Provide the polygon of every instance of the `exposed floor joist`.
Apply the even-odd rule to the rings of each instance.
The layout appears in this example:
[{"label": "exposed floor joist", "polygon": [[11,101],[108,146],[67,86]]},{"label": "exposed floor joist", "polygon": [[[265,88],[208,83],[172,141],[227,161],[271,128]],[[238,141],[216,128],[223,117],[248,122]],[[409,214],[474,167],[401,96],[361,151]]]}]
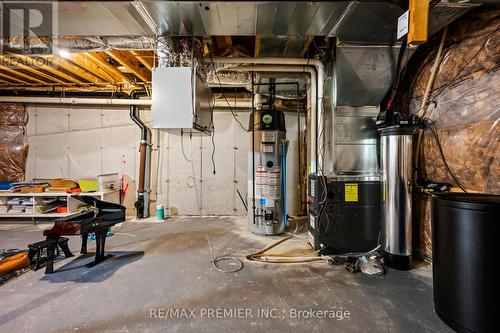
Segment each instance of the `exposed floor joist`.
[{"label": "exposed floor joist", "polygon": [[50,59],[55,66],[71,74],[71,76],[75,77],[77,81],[97,83],[106,82],[91,72],[82,68],[76,64],[70,61],[63,58],[50,56]]},{"label": "exposed floor joist", "polygon": [[[10,83],[14,82],[15,83],[19,83],[24,84],[29,83],[29,81],[20,79],[11,74],[7,74],[3,72],[0,72],[0,76],[8,80],[6,82],[10,84]],[[0,70],[1,69],[4,67],[0,66]]]},{"label": "exposed floor joist", "polygon": [[[84,70],[87,74],[81,73],[84,75],[89,75],[95,77],[90,79],[91,81],[96,83],[101,82],[110,82],[108,83],[114,82],[115,78],[102,68],[92,60],[84,53],[75,53],[70,55],[69,60],[73,63],[78,67]],[[118,76],[118,77],[121,82],[121,76]],[[77,67],[75,70],[78,71]]]},{"label": "exposed floor joist", "polygon": [[[156,60],[156,54],[154,50],[108,50],[78,53],[45,55],[17,54],[0,55],[0,86],[4,89],[26,88],[38,90],[48,90],[67,89],[87,91],[100,90],[129,90],[142,88],[151,84],[151,76]],[[254,37],[214,36],[209,40],[205,39],[203,46],[205,55],[238,52],[249,56],[260,57],[261,53],[267,50],[265,44],[261,44],[261,36],[258,35]],[[287,37],[280,56],[298,56],[298,50],[292,49],[293,37]],[[313,41],[313,37],[309,36],[303,46],[300,55],[304,56]]]},{"label": "exposed floor joist", "polygon": [[0,69],[4,71],[4,72],[8,72],[13,74],[18,77],[22,78],[22,80],[26,83],[34,82],[39,83],[46,83],[46,82],[30,75],[24,73],[19,70],[14,69],[3,65],[0,65]]},{"label": "exposed floor joist", "polygon": [[288,52],[289,45],[292,39],[292,36],[288,36],[288,37],[285,43],[284,48],[282,55],[284,57],[286,57]]},{"label": "exposed floor joist", "polygon": [[88,52],[86,53],[82,53],[82,56],[86,58],[91,61],[100,68],[104,70],[106,73],[112,77],[112,81],[116,83],[131,83],[131,81],[125,74],[121,72],[115,67],[109,63],[107,54],[103,52]]},{"label": "exposed floor joist", "polygon": [[130,53],[126,51],[112,50],[105,52],[114,59],[124,66],[142,81],[147,82],[151,82],[151,72],[136,58]]},{"label": "exposed floor joist", "polygon": [[[36,61],[36,66],[55,77],[60,77],[64,79],[68,82],[85,83],[78,76],[70,75],[49,65],[49,64],[54,62],[54,58],[45,57],[40,59],[42,61]],[[25,63],[29,63],[33,61],[33,58],[23,55],[16,54],[11,56],[19,59]]]},{"label": "exposed floor joist", "polygon": [[309,48],[314,39],[314,37],[313,36],[309,36],[300,54],[301,57],[305,57],[304,56]]},{"label": "exposed floor joist", "polygon": [[154,51],[131,51],[131,52],[147,69],[151,71],[154,65],[154,61],[155,55]]},{"label": "exposed floor joist", "polygon": [[60,79],[58,76],[50,75],[43,71],[26,65],[21,61],[16,60],[11,57],[0,55],[0,58],[4,64],[8,64],[14,68],[18,68],[32,74],[35,76],[44,79],[38,79],[38,82],[43,83],[49,83],[53,82],[58,83],[64,83],[65,81]]},{"label": "exposed floor joist", "polygon": [[255,58],[259,57],[260,49],[260,37],[261,36],[257,35],[256,34],[255,39],[254,52],[254,56]]}]

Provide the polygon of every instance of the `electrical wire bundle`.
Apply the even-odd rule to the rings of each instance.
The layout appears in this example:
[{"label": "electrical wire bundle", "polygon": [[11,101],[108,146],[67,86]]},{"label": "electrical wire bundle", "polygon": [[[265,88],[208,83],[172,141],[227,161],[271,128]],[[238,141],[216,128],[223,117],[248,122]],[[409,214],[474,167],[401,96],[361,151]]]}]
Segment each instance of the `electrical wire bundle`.
[{"label": "electrical wire bundle", "polygon": [[245,128],[241,122],[237,117],[235,113],[228,100],[223,91],[223,87],[214,62],[213,61],[212,55],[209,55],[209,58],[216,77],[218,81],[219,86],[222,92],[222,96],[229,108],[232,115],[235,120],[239,125],[245,132],[249,132],[249,130]]}]

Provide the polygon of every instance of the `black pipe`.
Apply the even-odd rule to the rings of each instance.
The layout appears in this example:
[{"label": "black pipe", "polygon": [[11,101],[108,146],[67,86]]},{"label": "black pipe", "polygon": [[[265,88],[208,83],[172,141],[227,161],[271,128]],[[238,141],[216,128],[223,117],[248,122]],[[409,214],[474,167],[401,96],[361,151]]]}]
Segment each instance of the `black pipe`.
[{"label": "black pipe", "polygon": [[242,196],[239,190],[240,189],[236,189],[237,192],[247,212],[248,212],[248,208],[246,203],[245,202],[245,201]]},{"label": "black pipe", "polygon": [[[149,148],[151,145],[151,131],[144,123],[140,118],[139,111],[139,107],[135,105],[130,105],[130,116],[133,121],[141,130],[140,157],[140,171],[138,185],[137,195],[137,199],[134,205],[136,209],[136,215],[138,219],[148,217],[146,213],[146,205],[149,205],[149,200],[145,199],[146,190],[145,189],[145,184],[146,172],[150,172],[150,170],[146,170],[147,158]],[[137,98],[140,92],[134,91],[130,94],[130,98],[134,99]]]}]

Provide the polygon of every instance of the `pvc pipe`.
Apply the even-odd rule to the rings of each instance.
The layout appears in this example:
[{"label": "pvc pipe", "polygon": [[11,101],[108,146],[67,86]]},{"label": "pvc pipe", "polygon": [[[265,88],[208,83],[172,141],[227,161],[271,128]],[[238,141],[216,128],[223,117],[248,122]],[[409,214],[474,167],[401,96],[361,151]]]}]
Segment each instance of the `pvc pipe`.
[{"label": "pvc pipe", "polygon": [[316,59],[294,58],[265,57],[254,58],[232,57],[212,57],[211,60],[215,63],[243,64],[251,64],[274,65],[298,65],[313,66],[319,69],[324,67],[322,61]]},{"label": "pvc pipe", "polygon": [[426,112],[426,107],[427,103],[435,78],[437,74],[438,68],[442,58],[442,53],[447,33],[448,26],[446,26],[443,31],[442,38],[441,38],[437,53],[432,67],[430,76],[428,81],[426,87],[422,101],[419,109],[416,114],[420,117],[424,116]]},{"label": "pvc pipe", "polygon": [[[324,75],[320,76],[312,66],[299,66],[275,65],[273,66],[239,66],[232,68],[232,70],[262,72],[283,72],[304,73],[310,75],[311,84],[309,97],[312,111],[307,110],[311,115],[311,131],[310,135],[311,147],[311,151],[310,172],[317,172],[317,165],[322,165],[322,159],[319,159],[317,164],[317,159],[318,135],[317,137],[318,120],[323,118],[322,114],[323,104],[323,94],[321,93],[320,97],[316,94],[320,91],[323,91]],[[321,138],[321,145],[322,147],[323,138]],[[238,58],[228,58],[231,59],[240,59]],[[281,59],[279,58],[270,58],[273,59]]]},{"label": "pvc pipe", "polygon": [[130,106],[134,105],[139,106],[149,106],[153,103],[151,99],[123,99],[115,98],[117,99],[101,98],[94,98],[64,97],[60,98],[56,97],[40,97],[6,96],[0,96],[0,102],[13,103],[36,104],[67,104],[90,105],[117,105]]},{"label": "pvc pipe", "polygon": [[252,104],[251,100],[247,101],[236,101],[229,99],[227,101],[223,99],[216,99],[214,103],[214,107],[217,108],[229,108],[227,107],[234,108],[239,108],[250,109],[252,108]]}]

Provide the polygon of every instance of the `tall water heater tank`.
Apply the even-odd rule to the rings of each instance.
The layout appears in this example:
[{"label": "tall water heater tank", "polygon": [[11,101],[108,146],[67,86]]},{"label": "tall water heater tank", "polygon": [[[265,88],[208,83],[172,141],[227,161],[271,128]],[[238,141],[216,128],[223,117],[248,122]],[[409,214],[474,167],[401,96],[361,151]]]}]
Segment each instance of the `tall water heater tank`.
[{"label": "tall water heater tank", "polygon": [[248,220],[249,230],[256,234],[267,235],[272,235],[284,232],[286,224],[286,199],[285,195],[286,159],[287,142],[284,115],[282,111],[272,109],[255,111],[250,118],[250,125],[249,129],[251,142],[248,160]]},{"label": "tall water heater tank", "polygon": [[414,128],[409,126],[399,127],[394,126],[381,129],[381,154],[382,190],[381,235],[381,249],[383,253],[385,265],[402,270],[411,269],[412,247],[412,136]]}]

